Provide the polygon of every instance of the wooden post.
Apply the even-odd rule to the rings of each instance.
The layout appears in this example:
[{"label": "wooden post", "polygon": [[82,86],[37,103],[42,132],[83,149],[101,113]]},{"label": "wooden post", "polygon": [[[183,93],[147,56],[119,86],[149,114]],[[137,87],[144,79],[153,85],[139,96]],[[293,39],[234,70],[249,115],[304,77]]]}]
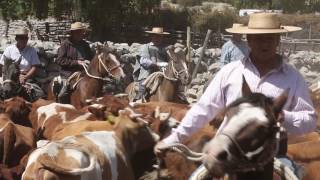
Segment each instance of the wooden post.
[{"label": "wooden post", "polygon": [[312,35],[312,25],[310,24],[309,30],[309,34],[308,38],[311,39]]},{"label": "wooden post", "polygon": [[187,28],[187,40],[186,44],[187,48],[187,53],[186,58],[188,63],[192,62],[191,61],[191,29],[189,25]]},{"label": "wooden post", "polygon": [[192,74],[192,79],[194,79],[197,74],[198,69],[201,62],[203,58],[207,44],[208,44],[209,38],[212,31],[209,29],[207,32],[202,48],[200,55],[200,57]]}]

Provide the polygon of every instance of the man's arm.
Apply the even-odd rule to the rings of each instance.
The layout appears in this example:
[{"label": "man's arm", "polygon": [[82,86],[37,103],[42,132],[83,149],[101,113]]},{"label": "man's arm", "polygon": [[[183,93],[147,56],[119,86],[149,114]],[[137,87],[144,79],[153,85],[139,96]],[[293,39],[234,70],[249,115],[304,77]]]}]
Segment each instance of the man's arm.
[{"label": "man's arm", "polygon": [[310,97],[309,90],[302,76],[299,74],[297,81],[296,87],[296,91],[294,92],[294,96],[291,105],[291,109],[290,111],[286,110],[283,110],[284,116],[284,126],[287,130],[289,134],[300,135],[313,131],[316,128],[317,116]]},{"label": "man's arm", "polygon": [[167,144],[181,142],[185,139],[190,136],[196,131],[212,120],[221,109],[225,107],[224,95],[222,87],[223,78],[224,76],[222,71],[219,71],[210,84],[200,99],[198,103],[194,104],[183,119],[179,126],[175,129],[173,129],[171,135],[164,139],[163,142]]}]

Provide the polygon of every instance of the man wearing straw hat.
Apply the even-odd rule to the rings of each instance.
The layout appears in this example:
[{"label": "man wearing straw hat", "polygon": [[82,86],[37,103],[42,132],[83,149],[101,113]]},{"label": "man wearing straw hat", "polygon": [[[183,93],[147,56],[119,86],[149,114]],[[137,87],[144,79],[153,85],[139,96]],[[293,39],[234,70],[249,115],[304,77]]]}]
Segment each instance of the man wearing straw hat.
[{"label": "man wearing straw hat", "polygon": [[[85,35],[86,37],[86,32],[87,28],[82,22],[76,22],[72,24],[71,23],[71,27],[69,31],[70,37],[62,43],[58,50],[58,56],[55,62],[61,66],[60,76],[56,77],[53,81],[54,81],[52,89],[60,92],[53,92],[61,95],[62,99],[68,99],[69,95],[69,83],[67,79],[69,77],[74,73],[78,71],[83,71],[83,65],[88,65],[93,57],[93,53],[92,53],[89,45],[84,39]],[[67,104],[68,100],[64,101],[59,101]],[[62,77],[62,81],[57,79],[60,77]]]},{"label": "man wearing straw hat", "polygon": [[[238,60],[241,58],[243,58],[249,55],[249,48],[247,42],[246,42],[242,40],[242,34],[232,33],[232,38],[222,46],[221,55],[220,61],[222,65],[225,65],[233,61]],[[242,27],[244,25],[242,24],[235,24],[237,23],[233,24],[232,28]]]},{"label": "man wearing straw hat", "polygon": [[79,22],[74,22],[76,23],[71,24],[71,27],[69,31],[70,35],[70,37],[62,43],[60,48],[58,50],[58,56],[56,60],[56,63],[60,65],[62,69],[65,74],[65,76],[68,76],[77,71],[82,71],[83,69],[82,65],[85,64],[89,64],[91,59],[93,58],[93,53],[92,53],[88,43],[87,42],[83,40],[85,35],[86,29],[87,28],[83,23]]},{"label": "man wearing straw hat", "polygon": [[40,63],[39,58],[35,49],[27,44],[28,42],[28,34],[29,32],[27,28],[21,28],[16,30],[17,31],[13,34],[15,35],[16,44],[11,45],[6,48],[0,61],[1,67],[1,69],[4,64],[4,56],[18,62],[19,58],[21,61],[19,66],[21,71],[20,79],[20,83],[24,84],[28,79],[32,78],[36,71],[37,66],[41,64]]},{"label": "man wearing straw hat", "polygon": [[139,83],[139,91],[136,97],[135,96],[135,100],[142,99],[144,94],[145,94],[145,88],[142,84],[145,79],[152,73],[159,70],[159,65],[158,67],[159,62],[167,62],[167,54],[165,49],[164,42],[163,43],[164,36],[169,35],[169,33],[168,32],[164,32],[162,27],[153,27],[151,31],[144,31],[149,34],[151,38],[151,42],[142,46],[139,52],[139,61],[136,62],[133,73],[136,81]]},{"label": "man wearing straw hat", "polygon": [[[301,135],[313,131],[316,127],[317,116],[309,95],[309,91],[305,81],[299,72],[291,66],[286,63],[286,59],[277,54],[276,50],[280,40],[280,34],[290,32],[301,30],[301,28],[292,26],[280,26],[280,21],[278,15],[271,13],[258,13],[250,15],[248,26],[226,29],[227,32],[239,34],[247,34],[248,44],[251,49],[249,56],[230,63],[223,67],[217,74],[211,82],[199,101],[193,105],[180,124],[176,129],[173,129],[171,134],[156,145],[155,150],[156,155],[160,153],[159,147],[167,144],[183,142],[188,137],[207,123],[214,119],[220,109],[222,109],[241,96],[242,76],[246,79],[251,90],[254,92],[262,93],[269,97],[274,98],[279,96],[283,91],[288,90],[288,99],[281,113],[284,119],[282,124],[286,130],[288,134],[297,135]],[[272,179],[273,162],[270,162],[261,170],[250,171],[246,173],[236,173],[237,179],[251,179],[268,180]],[[282,154],[286,154],[286,143],[281,142],[282,147]],[[226,126],[223,122],[216,135]],[[219,147],[208,147],[209,151]]]},{"label": "man wearing straw hat", "polygon": [[20,61],[19,65],[20,71],[19,80],[20,82],[26,89],[29,94],[29,101],[32,101],[40,97],[44,97],[44,93],[43,91],[38,84],[36,84],[34,80],[32,78],[35,76],[37,68],[40,64],[40,61],[36,49],[28,45],[28,41],[29,37],[28,36],[29,32],[27,28],[18,28],[14,34],[15,36],[16,44],[11,45],[6,48],[0,60],[1,73],[2,75],[2,67],[4,64],[5,58],[8,58],[13,60],[16,62]]}]

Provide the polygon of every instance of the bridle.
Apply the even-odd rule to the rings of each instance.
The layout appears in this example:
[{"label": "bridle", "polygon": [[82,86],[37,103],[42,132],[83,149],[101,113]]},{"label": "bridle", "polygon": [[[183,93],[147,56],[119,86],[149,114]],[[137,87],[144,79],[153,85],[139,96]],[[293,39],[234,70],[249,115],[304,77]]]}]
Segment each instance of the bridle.
[{"label": "bridle", "polygon": [[173,78],[167,76],[165,73],[164,69],[162,69],[162,73],[163,72],[165,78],[172,81],[178,81],[180,76],[180,74],[184,73],[184,72],[188,74],[188,69],[185,62],[182,63],[183,67],[183,69],[179,71],[177,70],[176,69],[174,65],[174,61],[175,61],[171,55],[170,54],[169,52],[168,54],[171,60],[169,63],[170,63],[174,76]]},{"label": "bridle", "polygon": [[[238,162],[233,164],[238,164],[229,168],[232,169],[232,172],[245,172],[260,169],[262,168],[268,163],[277,155],[279,148],[280,139],[280,135],[281,131],[284,131],[284,128],[282,127],[280,122],[277,122],[275,126],[271,127],[272,129],[272,133],[271,131],[272,136],[269,141],[268,139],[264,142],[262,146],[258,147],[255,151],[245,152],[238,142],[234,139],[234,137],[229,134],[225,132],[221,132],[216,136],[224,136],[228,138],[236,148],[239,153],[240,151],[240,157],[234,159],[238,161]],[[253,161],[253,156],[259,156],[258,160],[262,159],[262,161],[256,162],[258,161]]]},{"label": "bridle", "polygon": [[87,75],[92,78],[101,80],[106,81],[113,81],[111,80],[116,78],[112,75],[111,71],[113,71],[113,70],[118,68],[121,67],[121,64],[119,64],[113,67],[109,68],[106,66],[101,57],[103,55],[98,55],[98,64],[99,62],[98,67],[100,72],[101,68],[101,65],[106,72],[107,72],[107,77],[102,77],[93,75],[88,72],[88,66],[83,64],[82,65]]}]

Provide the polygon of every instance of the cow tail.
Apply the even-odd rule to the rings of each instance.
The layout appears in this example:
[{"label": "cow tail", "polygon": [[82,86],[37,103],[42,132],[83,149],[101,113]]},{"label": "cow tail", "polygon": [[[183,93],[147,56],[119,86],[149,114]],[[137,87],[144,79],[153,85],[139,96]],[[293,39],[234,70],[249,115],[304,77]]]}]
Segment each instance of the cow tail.
[{"label": "cow tail", "polygon": [[4,131],[3,149],[3,153],[2,162],[4,164],[8,164],[10,160],[10,152],[11,154],[14,148],[15,141],[15,137],[16,138],[14,130],[14,124],[10,122],[9,122],[5,125],[6,126],[2,128]]},{"label": "cow tail", "polygon": [[48,170],[59,174],[70,175],[75,176],[80,175],[84,173],[92,171],[95,167],[95,163],[97,162],[97,156],[93,153],[86,147],[75,144],[66,144],[62,143],[61,146],[64,149],[74,149],[79,151],[86,155],[90,160],[89,159],[89,164],[87,167],[81,168],[73,168],[63,167],[54,160],[54,157],[52,157],[47,154],[42,154],[38,157],[38,161],[43,167],[43,168]]}]

